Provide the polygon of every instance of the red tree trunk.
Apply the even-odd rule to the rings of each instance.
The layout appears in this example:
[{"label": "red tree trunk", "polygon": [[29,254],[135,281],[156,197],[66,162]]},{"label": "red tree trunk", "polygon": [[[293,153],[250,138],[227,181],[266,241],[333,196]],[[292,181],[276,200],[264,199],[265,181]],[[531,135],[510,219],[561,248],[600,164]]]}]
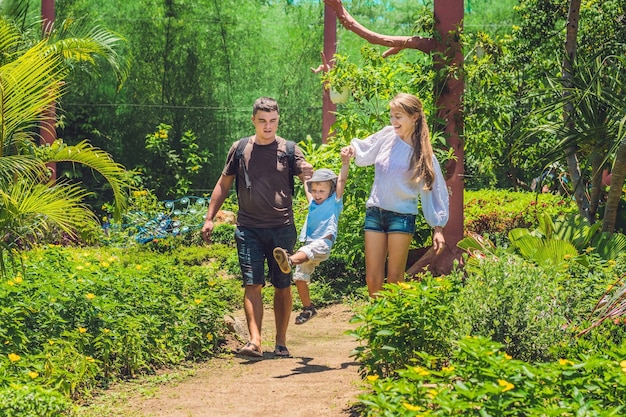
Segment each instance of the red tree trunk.
[{"label": "red tree trunk", "polygon": [[[55,126],[56,120],[56,105],[51,105],[45,112],[45,118],[40,125],[40,135],[42,144],[52,144],[56,139],[56,130]],[[41,4],[42,18],[42,31],[44,37],[48,36],[52,29],[55,19],[55,4],[54,0],[42,0]],[[53,162],[46,164],[50,170],[52,180],[56,180],[56,163]]]},{"label": "red tree trunk", "polygon": [[[324,12],[324,55],[328,60],[332,60],[336,52],[337,33],[336,20],[336,14],[330,6],[325,5]],[[336,120],[335,111],[336,113],[336,105],[331,101],[329,88],[323,88],[322,127],[322,143],[327,143],[328,137],[332,135],[331,128]]]}]

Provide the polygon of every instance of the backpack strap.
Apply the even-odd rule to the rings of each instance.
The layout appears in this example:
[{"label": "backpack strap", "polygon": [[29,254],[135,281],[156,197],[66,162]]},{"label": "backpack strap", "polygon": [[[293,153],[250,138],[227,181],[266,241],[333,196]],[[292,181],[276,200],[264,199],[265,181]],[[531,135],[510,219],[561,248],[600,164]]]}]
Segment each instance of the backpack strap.
[{"label": "backpack strap", "polygon": [[296,143],[292,141],[286,141],[286,146],[289,169],[290,184],[292,195],[295,195],[295,184],[294,180],[295,164],[295,149]]},{"label": "backpack strap", "polygon": [[[249,141],[250,137],[245,137],[240,139],[235,152],[235,164],[239,164],[244,178],[245,184],[248,189],[251,187],[251,183],[245,163],[244,157],[243,156],[245,148]],[[294,180],[295,164],[295,150],[296,142],[286,140],[286,154],[288,161],[290,184],[292,195],[295,195],[295,184]],[[236,189],[238,189],[239,175],[236,175]]]},{"label": "backpack strap", "polygon": [[[246,188],[250,189],[251,185],[250,180],[243,155],[245,148],[249,141],[250,137],[245,137],[240,139],[235,152],[235,164],[239,164],[244,177],[245,183]],[[238,193],[239,185],[238,187],[239,179],[239,169],[236,176],[236,190]]]}]

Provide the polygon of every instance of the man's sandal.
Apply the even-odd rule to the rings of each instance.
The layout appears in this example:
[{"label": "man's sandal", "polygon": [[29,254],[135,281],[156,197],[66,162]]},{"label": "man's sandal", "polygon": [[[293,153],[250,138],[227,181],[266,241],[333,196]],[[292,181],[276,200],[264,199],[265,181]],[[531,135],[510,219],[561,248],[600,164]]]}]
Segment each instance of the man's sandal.
[{"label": "man's sandal", "polygon": [[288,351],[287,347],[279,345],[276,345],[275,347],[274,354],[276,357],[289,358],[291,357],[289,350]]},{"label": "man's sandal", "polygon": [[247,342],[245,346],[239,350],[239,354],[244,356],[255,357],[263,357],[263,354],[259,346],[251,342]]},{"label": "man's sandal", "polygon": [[316,315],[317,313],[316,308],[315,310],[314,306],[310,306],[308,307],[304,307],[301,313],[297,316],[295,320],[295,324],[302,324],[306,322]]}]

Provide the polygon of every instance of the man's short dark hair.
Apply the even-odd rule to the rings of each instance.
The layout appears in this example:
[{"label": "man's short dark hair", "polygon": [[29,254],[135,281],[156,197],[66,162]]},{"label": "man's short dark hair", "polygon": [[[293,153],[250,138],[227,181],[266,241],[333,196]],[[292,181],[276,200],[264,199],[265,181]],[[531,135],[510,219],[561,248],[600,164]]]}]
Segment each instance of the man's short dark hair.
[{"label": "man's short dark hair", "polygon": [[275,99],[268,97],[262,97],[257,99],[254,103],[253,108],[253,116],[259,111],[267,112],[271,112],[275,111],[280,114],[279,107],[277,102]]}]

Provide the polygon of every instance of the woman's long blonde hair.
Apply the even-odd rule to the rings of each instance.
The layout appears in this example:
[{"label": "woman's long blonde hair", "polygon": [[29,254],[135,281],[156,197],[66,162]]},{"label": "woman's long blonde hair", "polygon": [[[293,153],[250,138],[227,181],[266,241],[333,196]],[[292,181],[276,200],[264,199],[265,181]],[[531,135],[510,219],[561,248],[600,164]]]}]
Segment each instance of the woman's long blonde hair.
[{"label": "woman's long blonde hair", "polygon": [[400,111],[410,116],[418,115],[413,132],[411,136],[412,140],[413,152],[411,158],[411,164],[412,170],[411,175],[411,179],[418,183],[423,180],[424,184],[424,189],[431,190],[434,179],[433,158],[433,153],[427,121],[424,114],[422,102],[415,95],[404,93],[399,93],[389,103],[391,111]]}]

